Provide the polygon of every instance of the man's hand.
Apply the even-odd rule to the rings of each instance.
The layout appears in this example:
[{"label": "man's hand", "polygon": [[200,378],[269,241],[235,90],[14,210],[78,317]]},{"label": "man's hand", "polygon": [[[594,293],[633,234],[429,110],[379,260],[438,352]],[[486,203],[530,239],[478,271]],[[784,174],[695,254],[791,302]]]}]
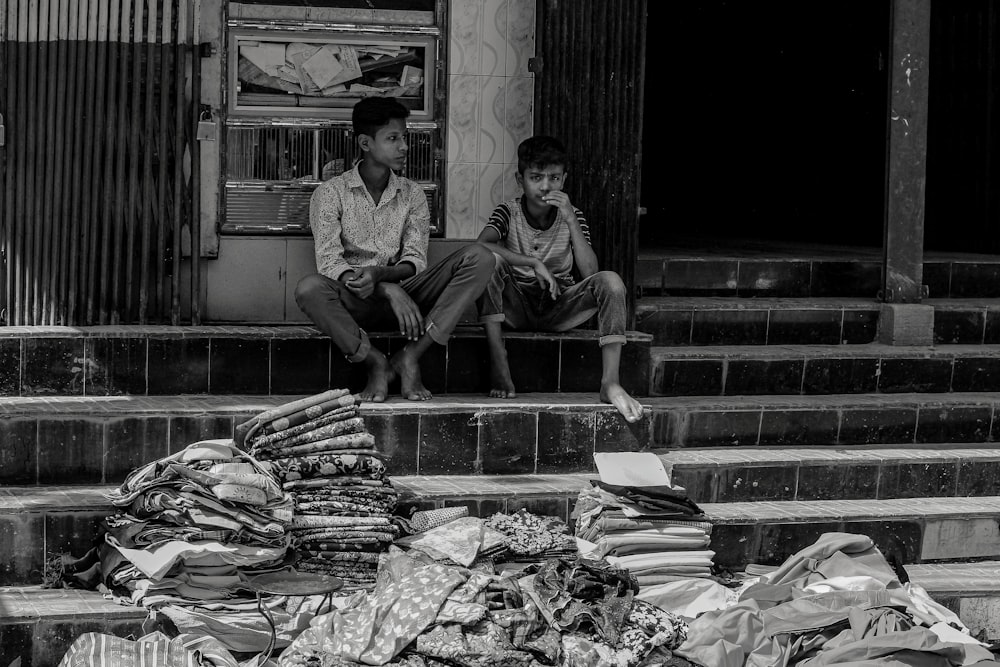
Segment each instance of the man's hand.
[{"label": "man's hand", "polygon": [[543,289],[547,291],[554,301],[559,296],[560,290],[559,284],[551,273],[542,261],[539,260],[534,263],[533,268],[538,285]]},{"label": "man's hand", "polygon": [[345,285],[351,292],[360,298],[365,299],[372,295],[376,286],[380,281],[380,276],[378,272],[378,267],[361,267],[353,270],[354,276],[346,281]]},{"label": "man's hand", "polygon": [[425,333],[423,316],[415,303],[402,287],[395,283],[384,282],[379,285],[379,295],[385,297],[397,318],[400,332],[409,340],[415,341]]}]

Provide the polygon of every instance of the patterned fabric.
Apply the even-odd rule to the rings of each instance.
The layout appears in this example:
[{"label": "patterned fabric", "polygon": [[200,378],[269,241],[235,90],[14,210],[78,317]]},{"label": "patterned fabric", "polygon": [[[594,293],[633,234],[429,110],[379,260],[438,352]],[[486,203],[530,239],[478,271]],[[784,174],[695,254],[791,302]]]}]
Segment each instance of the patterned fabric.
[{"label": "patterned fabric", "polygon": [[347,434],[360,434],[365,435],[365,425],[362,417],[353,417],[336,421],[310,430],[295,436],[275,438],[266,442],[255,440],[252,451],[259,451],[263,453],[275,448],[283,448],[330,439]]},{"label": "patterned fabric", "polygon": [[414,532],[422,532],[445,524],[456,519],[468,516],[468,506],[457,506],[455,507],[447,507],[431,510],[416,511],[409,519],[409,524]]},{"label": "patterned fabric", "polygon": [[[335,422],[349,419],[358,415],[358,410],[355,405],[336,408],[316,418],[279,431],[258,433],[253,439],[252,445],[256,447],[262,447],[277,441],[307,433],[315,429]],[[261,431],[269,431],[270,429],[265,428]]]},{"label": "patterned fabric", "polygon": [[390,172],[389,182],[378,204],[374,202],[359,173],[359,164],[352,169],[321,184],[314,192],[310,201],[310,225],[314,239],[316,263],[318,272],[336,281],[345,272],[357,267],[376,266],[391,266],[404,261],[412,264],[418,274],[426,268],[430,218],[426,195],[417,183]]},{"label": "patterned fabric", "polygon": [[[264,425],[274,421],[283,419],[295,413],[305,414],[306,409],[331,401],[336,402],[345,397],[351,399],[342,405],[354,405],[354,399],[349,389],[330,389],[330,390],[283,404],[265,411],[236,426],[234,430],[233,437],[237,445],[244,447],[257,433]],[[312,419],[341,405],[337,405],[327,410],[307,417],[298,423]],[[282,426],[278,428],[273,428],[272,432],[284,428],[289,426]]]},{"label": "patterned fabric", "polygon": [[355,476],[363,474],[375,479],[385,477],[386,469],[384,462],[376,456],[367,455],[326,453],[320,455],[274,459],[261,465],[270,465],[272,471],[281,481],[321,477],[329,477],[343,474]]},{"label": "patterned fabric", "polygon": [[[573,275],[573,256],[570,231],[563,213],[556,208],[556,218],[547,230],[538,230],[528,223],[523,207],[523,195],[497,205],[486,224],[495,229],[500,237],[499,243],[508,250],[523,255],[540,259],[560,283],[565,286],[575,283]],[[535,284],[534,270],[529,267],[511,266],[512,273],[519,282]],[[590,236],[588,223],[580,210],[575,209],[579,225],[585,239],[590,243]]]},{"label": "patterned fabric", "polygon": [[295,446],[278,448],[259,455],[260,460],[265,460],[313,455],[319,455],[329,452],[335,452],[339,454],[364,454],[381,458],[382,456],[374,447],[375,441],[373,435],[366,433],[345,435]]}]

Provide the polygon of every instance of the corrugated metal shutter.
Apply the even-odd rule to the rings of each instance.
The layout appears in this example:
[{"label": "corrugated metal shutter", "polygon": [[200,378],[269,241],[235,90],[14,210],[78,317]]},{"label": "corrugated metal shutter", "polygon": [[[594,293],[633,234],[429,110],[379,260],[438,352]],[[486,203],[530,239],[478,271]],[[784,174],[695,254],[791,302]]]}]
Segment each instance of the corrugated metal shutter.
[{"label": "corrugated metal shutter", "polygon": [[641,149],[647,4],[646,0],[538,0],[536,35],[535,133],[554,135],[565,143],[571,154],[570,177],[566,185],[573,202],[586,214],[601,268],[618,271],[628,286],[634,286],[639,220]]},{"label": "corrugated metal shutter", "polygon": [[192,46],[195,21],[192,0],[0,0],[0,108],[6,132],[0,155],[0,243],[4,265],[0,286],[5,325],[74,325],[179,320],[180,226],[194,222],[191,181],[197,182],[196,147],[191,130],[196,113],[190,90],[198,91]]}]

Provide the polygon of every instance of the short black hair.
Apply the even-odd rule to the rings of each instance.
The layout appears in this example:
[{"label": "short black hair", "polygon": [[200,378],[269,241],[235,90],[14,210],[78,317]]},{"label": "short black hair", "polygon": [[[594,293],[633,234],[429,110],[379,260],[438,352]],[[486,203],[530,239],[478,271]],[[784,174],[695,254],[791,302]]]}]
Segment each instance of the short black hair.
[{"label": "short black hair", "polygon": [[354,105],[352,112],[352,119],[353,129],[356,137],[363,134],[374,137],[379,128],[386,126],[393,119],[406,120],[411,111],[395,98],[391,97],[372,96],[363,98]]},{"label": "short black hair", "polygon": [[519,144],[517,153],[518,159],[518,172],[522,174],[531,166],[540,167],[552,165],[567,167],[567,156],[565,147],[558,139],[545,135],[536,135],[524,140]]}]

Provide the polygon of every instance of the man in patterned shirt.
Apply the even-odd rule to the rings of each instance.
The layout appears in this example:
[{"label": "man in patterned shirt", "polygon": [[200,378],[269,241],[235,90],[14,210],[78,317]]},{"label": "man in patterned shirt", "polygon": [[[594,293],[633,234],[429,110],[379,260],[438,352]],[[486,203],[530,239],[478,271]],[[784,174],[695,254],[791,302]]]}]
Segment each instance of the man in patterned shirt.
[{"label": "man in patterned shirt", "polygon": [[[319,185],[310,200],[310,224],[314,238],[317,273],[306,276],[296,286],[295,297],[300,308],[351,362],[365,362],[368,373],[367,384],[358,396],[361,401],[384,402],[390,382],[399,377],[402,396],[411,400],[428,400],[432,394],[423,386],[418,361],[432,343],[445,344],[462,315],[482,293],[495,268],[495,257],[489,250],[473,242],[428,268],[427,263],[430,213],[425,194],[418,184],[394,173],[403,168],[407,154],[406,121],[410,111],[394,98],[371,97],[360,100],[352,110],[353,129],[363,158],[354,168]],[[371,344],[363,327],[389,329],[396,325],[409,342],[389,359]]]},{"label": "man in patterned shirt", "polygon": [[598,270],[597,258],[590,244],[589,228],[582,212],[573,206],[563,189],[566,175],[566,150],[556,138],[535,135],[519,144],[516,180],[524,195],[497,205],[477,240],[495,252],[498,257],[496,274],[477,304],[489,344],[491,367],[491,397],[515,397],[501,328],[535,331],[565,331],[581,325],[597,313],[602,359],[601,401],[613,404],[628,422],[638,421],[643,413],[643,406],[625,391],[619,380],[620,352],[626,340],[626,295],[624,283],[616,272]]}]

